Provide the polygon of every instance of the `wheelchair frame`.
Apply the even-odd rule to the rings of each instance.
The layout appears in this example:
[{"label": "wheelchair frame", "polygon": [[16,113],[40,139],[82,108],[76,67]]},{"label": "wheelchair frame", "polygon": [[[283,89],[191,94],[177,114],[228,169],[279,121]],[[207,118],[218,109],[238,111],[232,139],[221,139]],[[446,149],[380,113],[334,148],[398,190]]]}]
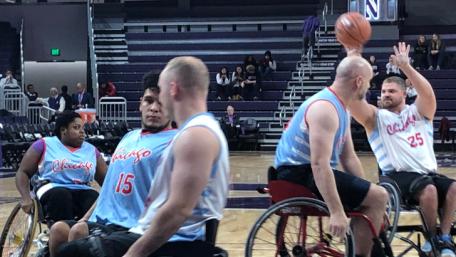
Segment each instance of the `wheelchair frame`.
[{"label": "wheelchair frame", "polygon": [[[312,256],[315,254],[338,257],[355,255],[355,244],[352,232],[350,227],[345,238],[345,252],[332,247],[332,236],[323,231],[323,225],[322,218],[329,216],[329,211],[325,203],[317,199],[313,193],[303,186],[286,181],[280,180],[270,180],[267,189],[258,190],[259,192],[270,193],[272,202],[275,204],[268,208],[259,218],[254,225],[249,234],[245,250],[245,256],[248,257],[254,256],[252,252],[255,244],[255,240],[260,229],[267,221],[267,220],[275,215],[279,215],[279,222],[276,223],[275,238],[275,256]],[[298,216],[303,224],[299,224],[298,238],[296,244],[291,249],[286,249],[284,241],[285,239],[283,234],[286,228],[282,227],[285,220],[285,227],[287,221],[290,216]],[[373,237],[374,245],[375,249],[382,251],[388,256],[392,257],[393,255],[388,239],[383,230],[378,237]],[[317,217],[318,225],[318,229],[311,229],[318,234],[318,239],[310,244],[306,244],[307,234],[307,224],[306,222],[308,217]],[[347,212],[348,217],[362,219],[369,225],[372,235],[378,235],[370,219],[362,213],[358,212]],[[266,241],[263,238],[258,241]],[[288,254],[290,250],[293,255]],[[274,232],[267,231],[271,234]]]}]

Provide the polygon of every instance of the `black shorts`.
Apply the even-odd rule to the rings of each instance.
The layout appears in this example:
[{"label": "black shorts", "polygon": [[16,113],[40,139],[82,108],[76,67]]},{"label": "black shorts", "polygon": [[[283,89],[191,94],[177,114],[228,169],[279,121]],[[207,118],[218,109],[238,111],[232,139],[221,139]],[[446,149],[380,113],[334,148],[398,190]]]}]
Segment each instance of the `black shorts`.
[{"label": "black shorts", "polygon": [[427,185],[431,184],[435,185],[438,193],[438,197],[439,207],[442,207],[445,201],[448,190],[451,184],[456,181],[452,179],[440,174],[432,173],[426,175],[414,172],[393,172],[387,175],[389,177],[395,181],[399,187],[402,198],[406,203],[411,204],[418,205],[418,195]]},{"label": "black shorts", "polygon": [[[113,224],[107,224],[107,225],[94,222],[87,221],[86,223],[87,223],[89,231],[89,235],[98,235],[107,234],[118,231],[126,231],[129,229],[127,228]],[[72,227],[78,222],[75,220],[65,220],[64,222],[68,224],[71,228]]]},{"label": "black shorts", "polygon": [[51,225],[55,222],[62,220],[68,220],[81,218],[90,208],[96,200],[98,196],[98,192],[91,189],[85,189],[81,190],[77,189],[70,189],[63,187],[55,187],[44,193],[40,199],[42,207],[49,225]]},{"label": "black shorts", "polygon": [[[69,242],[62,245],[58,250],[57,257],[78,257],[82,256],[87,257],[120,257],[124,255],[135,241],[139,239],[141,235],[125,231],[118,232],[115,232],[105,236],[93,236],[82,239]],[[208,243],[203,241],[184,241],[180,242],[169,242],[165,244],[148,257],[160,257],[164,256],[181,257],[213,257],[213,254],[217,252],[217,248]]]},{"label": "black shorts", "polygon": [[[369,190],[371,183],[359,177],[337,170],[333,170],[336,184],[340,199],[345,209],[350,210],[354,210],[360,207]],[[311,167],[310,165],[302,165],[300,166],[282,166],[277,168],[277,179],[284,180],[302,185],[307,188],[319,197],[322,201],[323,199],[315,183]]]}]

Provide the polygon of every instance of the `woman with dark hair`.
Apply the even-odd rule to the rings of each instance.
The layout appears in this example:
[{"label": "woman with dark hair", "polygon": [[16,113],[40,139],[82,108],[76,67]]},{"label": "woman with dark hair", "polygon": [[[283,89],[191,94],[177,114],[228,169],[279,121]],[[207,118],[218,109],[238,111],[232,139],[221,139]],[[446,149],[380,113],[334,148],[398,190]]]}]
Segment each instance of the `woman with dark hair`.
[{"label": "woman with dark hair", "polygon": [[245,74],[243,69],[240,65],[236,67],[235,70],[232,74],[232,79],[231,77],[232,85],[232,99],[235,100],[242,100],[241,93],[242,95],[242,89],[244,86]]},{"label": "woman with dark hair", "polygon": [[272,78],[271,76],[273,72],[275,72],[277,68],[276,62],[272,57],[272,55],[270,51],[269,50],[264,53],[264,59],[260,62],[259,69],[261,73],[261,76],[263,80],[271,80]]},{"label": "woman with dark hair", "polygon": [[228,71],[226,67],[222,67],[219,72],[216,76],[216,81],[217,85],[216,92],[216,96],[217,100],[226,100],[226,99],[227,94],[230,101],[232,99],[229,95],[229,87],[231,82],[229,76]]},{"label": "woman with dark hair", "polygon": [[30,213],[33,203],[30,194],[30,180],[35,174],[37,178],[34,188],[37,198],[43,207],[49,227],[57,221],[72,219],[83,216],[96,200],[98,193],[90,185],[95,179],[101,187],[106,173],[107,165],[97,149],[92,145],[84,141],[85,135],[83,122],[79,114],[72,112],[64,112],[56,119],[55,132],[56,136],[40,139],[33,143],[24,156],[16,175],[16,186],[21,195],[21,202],[22,208],[26,213]]},{"label": "woman with dark hair", "polygon": [[430,41],[428,54],[428,58],[429,70],[433,70],[435,67],[435,70],[440,70],[444,57],[445,52],[445,47],[443,41],[441,40],[439,35],[434,33],[432,36],[432,40]]}]

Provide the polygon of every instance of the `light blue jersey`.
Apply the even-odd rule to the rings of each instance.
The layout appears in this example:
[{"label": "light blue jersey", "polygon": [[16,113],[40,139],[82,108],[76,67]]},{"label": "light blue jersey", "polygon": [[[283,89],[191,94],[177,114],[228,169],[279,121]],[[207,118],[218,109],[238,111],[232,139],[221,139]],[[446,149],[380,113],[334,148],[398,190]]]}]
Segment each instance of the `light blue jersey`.
[{"label": "light blue jersey", "polygon": [[339,125],[334,140],[330,164],[332,168],[336,168],[339,162],[339,157],[342,151],[346,139],[348,127],[350,124],[350,117],[342,102],[340,100],[330,88],[325,88],[302,103],[290,122],[287,128],[282,135],[276,150],[275,165],[276,168],[287,165],[293,166],[310,164],[311,160],[310,154],[309,133],[306,119],[305,119],[307,110],[309,106],[317,101],[328,101],[334,106],[337,111],[339,118]]},{"label": "light blue jersey", "polygon": [[74,149],[74,152],[68,148],[56,137],[44,137],[44,149],[41,160],[38,166],[38,179],[44,181],[50,182],[37,190],[37,195],[40,199],[42,195],[53,187],[63,187],[71,189],[92,189],[89,184],[89,183],[93,181],[96,168],[96,148],[92,145],[84,141],[80,148]]},{"label": "light blue jersey", "polygon": [[139,129],[130,132],[126,134],[117,147],[111,159],[107,174],[97,202],[97,205],[89,220],[90,221],[102,224],[113,224],[127,228],[134,226],[137,222],[142,211],[153,179],[155,174],[159,158],[161,157],[163,151],[169,143],[176,133],[176,130],[167,130],[156,133],[144,133]]},{"label": "light blue jersey", "polygon": [[157,171],[156,177],[152,183],[146,204],[146,208],[136,226],[130,229],[131,233],[144,234],[149,227],[151,222],[159,210],[167,202],[170,192],[170,183],[173,171],[174,159],[173,146],[183,132],[192,127],[204,127],[210,130],[206,133],[213,133],[219,141],[219,152],[217,160],[213,164],[211,174],[208,182],[190,216],[184,222],[174,235],[168,241],[184,241],[205,240],[205,224],[207,220],[214,219],[221,219],[228,195],[229,183],[229,167],[228,148],[226,139],[221,129],[218,121],[209,113],[200,113],[189,118],[182,126],[180,130],[163,154],[161,163]]}]

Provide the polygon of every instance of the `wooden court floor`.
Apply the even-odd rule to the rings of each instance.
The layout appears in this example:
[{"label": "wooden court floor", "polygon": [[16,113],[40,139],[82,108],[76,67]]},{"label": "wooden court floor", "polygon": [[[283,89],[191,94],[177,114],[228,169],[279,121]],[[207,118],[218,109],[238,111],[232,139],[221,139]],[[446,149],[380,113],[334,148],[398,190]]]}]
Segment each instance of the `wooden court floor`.
[{"label": "wooden court floor", "polygon": [[[244,256],[244,249],[246,240],[249,232],[255,221],[264,210],[258,209],[225,209],[225,215],[220,224],[216,244],[229,251],[230,257],[239,257]],[[267,178],[266,173],[267,169],[273,162],[274,155],[270,153],[245,153],[239,152],[234,153],[230,156],[231,170],[231,177],[232,183],[267,183]],[[15,187],[14,178],[5,178],[0,180],[0,228],[3,228],[6,218],[17,201],[19,195]],[[369,180],[377,182],[377,168],[374,156],[370,154],[360,154],[360,158]],[[413,214],[401,214],[401,223],[406,224],[417,224],[417,215]],[[231,191],[229,196],[236,197],[252,197],[260,195],[252,191]],[[456,168],[441,168],[440,172],[456,179]],[[403,248],[403,244],[393,241],[393,249]],[[406,256],[415,256],[413,253]]]}]

